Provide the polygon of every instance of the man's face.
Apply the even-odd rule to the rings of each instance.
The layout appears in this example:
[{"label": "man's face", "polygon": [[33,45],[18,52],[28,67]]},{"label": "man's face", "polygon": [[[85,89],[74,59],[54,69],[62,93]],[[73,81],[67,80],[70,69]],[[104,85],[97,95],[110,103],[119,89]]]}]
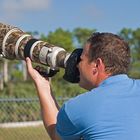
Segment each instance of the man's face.
[{"label": "man's face", "polygon": [[88,45],[90,44],[86,44],[83,50],[83,52],[80,58],[81,58],[81,60],[78,65],[79,70],[80,74],[80,80],[79,85],[84,88],[88,90],[92,89],[94,87],[93,84],[93,71],[92,73],[93,67],[93,62],[89,62],[88,55],[88,51],[90,46]]}]

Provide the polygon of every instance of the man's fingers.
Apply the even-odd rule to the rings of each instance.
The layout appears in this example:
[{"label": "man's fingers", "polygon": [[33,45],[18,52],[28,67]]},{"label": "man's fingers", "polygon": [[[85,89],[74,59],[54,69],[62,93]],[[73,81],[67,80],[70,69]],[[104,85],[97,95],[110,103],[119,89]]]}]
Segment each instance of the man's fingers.
[{"label": "man's fingers", "polygon": [[33,69],[31,61],[29,57],[26,58],[27,68],[29,72]]}]

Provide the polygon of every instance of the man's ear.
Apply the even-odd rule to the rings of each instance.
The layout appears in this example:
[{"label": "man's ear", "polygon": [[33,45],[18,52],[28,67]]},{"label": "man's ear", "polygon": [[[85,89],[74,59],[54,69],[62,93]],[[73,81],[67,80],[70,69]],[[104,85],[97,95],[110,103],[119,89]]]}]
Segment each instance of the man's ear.
[{"label": "man's ear", "polygon": [[98,58],[92,62],[92,71],[94,75],[98,73],[103,72],[105,71],[105,67],[103,62],[101,58]]},{"label": "man's ear", "polygon": [[92,72],[94,75],[97,74],[97,70],[98,72],[96,61],[93,61],[92,64]]},{"label": "man's ear", "polygon": [[105,71],[105,66],[101,58],[97,58],[95,62],[96,66],[97,69],[101,72]]}]

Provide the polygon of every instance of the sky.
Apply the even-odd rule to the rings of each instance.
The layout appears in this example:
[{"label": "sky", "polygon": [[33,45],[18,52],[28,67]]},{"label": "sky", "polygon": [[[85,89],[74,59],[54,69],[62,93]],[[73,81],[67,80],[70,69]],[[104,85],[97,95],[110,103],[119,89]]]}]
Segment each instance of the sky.
[{"label": "sky", "polygon": [[0,22],[12,25],[20,28],[25,31],[36,31],[46,34],[51,31],[55,31],[57,28],[61,28],[72,31],[75,28],[79,27],[84,28],[95,29],[99,32],[109,32],[116,33],[120,31],[123,27],[129,28],[136,29],[140,27],[140,0],[0,0]]}]

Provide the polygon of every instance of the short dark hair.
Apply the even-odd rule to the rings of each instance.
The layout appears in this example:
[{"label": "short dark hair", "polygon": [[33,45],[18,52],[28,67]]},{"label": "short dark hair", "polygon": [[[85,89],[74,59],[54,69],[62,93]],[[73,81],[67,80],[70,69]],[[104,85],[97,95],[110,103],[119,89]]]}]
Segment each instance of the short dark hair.
[{"label": "short dark hair", "polygon": [[89,59],[90,62],[95,60],[100,57],[105,65],[105,70],[107,73],[111,73],[111,75],[121,74],[125,74],[129,72],[128,71],[130,63],[130,49],[127,42],[123,39],[117,35],[110,33],[95,33],[90,36],[90,38],[86,42],[90,44],[89,53],[88,51],[89,57],[88,55]]}]

